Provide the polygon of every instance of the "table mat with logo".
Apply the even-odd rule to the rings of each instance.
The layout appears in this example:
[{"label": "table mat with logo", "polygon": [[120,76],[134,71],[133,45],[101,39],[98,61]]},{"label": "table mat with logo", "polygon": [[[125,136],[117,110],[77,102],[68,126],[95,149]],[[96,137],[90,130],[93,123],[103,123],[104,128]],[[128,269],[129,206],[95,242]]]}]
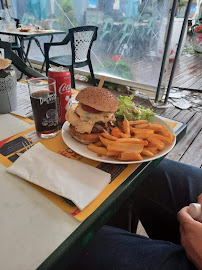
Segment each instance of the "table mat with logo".
[{"label": "table mat with logo", "polygon": [[[34,127],[4,140],[0,141],[0,161],[4,166],[9,167],[19,156],[14,152],[19,151],[23,153],[22,142],[30,142],[36,143],[40,141],[42,144],[50,150],[64,156],[64,157],[73,159],[98,168],[107,172],[111,174],[112,181],[108,185],[93,202],[89,204],[86,208],[81,211],[68,200],[34,184],[27,182],[31,185],[47,198],[54,203],[59,207],[66,212],[70,214],[80,221],[84,220],[95,211],[110,194],[130,176],[136,169],[140,164],[113,164],[103,163],[85,158],[80,155],[76,153],[71,149],[64,143],[61,134],[60,130],[59,135],[54,138],[50,139],[40,139],[37,135]],[[176,131],[180,122],[172,121],[165,121]]]}]

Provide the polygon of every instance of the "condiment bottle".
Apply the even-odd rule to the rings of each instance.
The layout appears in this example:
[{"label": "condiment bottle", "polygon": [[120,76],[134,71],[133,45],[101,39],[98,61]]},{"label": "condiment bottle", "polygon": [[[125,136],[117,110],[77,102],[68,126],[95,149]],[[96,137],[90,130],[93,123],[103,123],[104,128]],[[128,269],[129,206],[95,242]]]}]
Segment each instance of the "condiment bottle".
[{"label": "condiment bottle", "polygon": [[197,203],[191,203],[189,206],[189,212],[191,216],[191,217],[200,222],[202,222],[202,212],[201,205]]}]

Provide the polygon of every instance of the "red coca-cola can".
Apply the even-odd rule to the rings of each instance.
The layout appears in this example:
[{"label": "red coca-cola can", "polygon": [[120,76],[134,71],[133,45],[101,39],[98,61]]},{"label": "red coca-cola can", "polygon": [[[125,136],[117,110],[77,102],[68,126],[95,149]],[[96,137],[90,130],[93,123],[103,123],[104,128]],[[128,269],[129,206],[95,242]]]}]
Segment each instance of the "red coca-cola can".
[{"label": "red coca-cola can", "polygon": [[58,67],[54,68],[50,68],[48,71],[48,77],[56,80],[57,103],[58,112],[59,124],[60,125],[61,125],[66,121],[65,118],[65,114],[69,107],[70,109],[71,105],[71,78],[69,70],[65,69],[62,67]]}]

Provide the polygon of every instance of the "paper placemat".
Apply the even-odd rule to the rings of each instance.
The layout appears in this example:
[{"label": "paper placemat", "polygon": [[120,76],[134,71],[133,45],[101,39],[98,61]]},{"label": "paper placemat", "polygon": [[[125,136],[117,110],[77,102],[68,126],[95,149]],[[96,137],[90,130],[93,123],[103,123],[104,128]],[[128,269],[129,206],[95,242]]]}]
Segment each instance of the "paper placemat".
[{"label": "paper placemat", "polygon": [[[108,197],[112,194],[115,189],[125,181],[134,171],[140,164],[114,164],[102,163],[85,158],[76,153],[71,149],[64,143],[61,134],[60,130],[59,135],[54,138],[45,140],[46,139],[40,139],[35,132],[35,127],[27,130],[12,137],[6,139],[0,142],[0,161],[4,166],[9,167],[18,157],[15,152],[23,151],[22,146],[22,142],[26,142],[30,141],[36,143],[39,141],[46,147],[50,150],[55,152],[65,157],[74,159],[92,166],[97,167],[111,174],[112,181],[91,204],[81,211],[69,201],[51,192],[36,185],[29,183],[42,194],[59,207],[66,212],[70,214],[80,221],[84,220],[96,210],[102,203]],[[173,127],[179,123],[175,121],[170,122],[165,121]]]},{"label": "paper placemat", "polygon": [[31,141],[35,143],[39,141],[46,147],[52,151],[64,156],[95,167],[98,167],[103,170],[109,172],[112,176],[112,180],[110,184],[104,189],[96,199],[83,210],[81,211],[68,200],[40,187],[29,182],[27,182],[40,192],[42,194],[59,207],[66,212],[70,214],[80,221],[84,220],[95,211],[110,194],[140,165],[138,164],[122,165],[116,164],[112,164],[102,163],[85,158],[77,154],[64,143],[61,134],[60,130],[59,135],[54,138],[45,140],[46,139],[41,139],[37,136],[34,128],[32,128],[27,130],[12,137],[6,139],[0,142],[0,161],[4,166],[8,167],[19,157],[14,152],[23,152],[22,146],[22,142],[26,142]]},{"label": "paper placemat", "polygon": [[[63,210],[68,213],[75,217],[77,220],[82,221],[92,214],[113,192],[116,188],[120,186],[136,169],[140,164],[115,164],[103,163],[85,158],[80,155],[76,153],[64,143],[61,134],[61,130],[56,138],[48,139],[40,139],[37,135],[34,127],[4,140],[0,141],[0,161],[4,166],[9,167],[19,156],[14,152],[23,152],[23,147],[22,142],[30,142],[36,143],[39,141],[46,147],[50,150],[59,154],[67,158],[71,158],[95,167],[97,167],[111,174],[112,181],[100,194],[94,201],[81,211],[68,200],[40,187],[29,182],[28,183]],[[175,130],[179,122],[171,120],[172,121],[165,121],[172,126]]]}]

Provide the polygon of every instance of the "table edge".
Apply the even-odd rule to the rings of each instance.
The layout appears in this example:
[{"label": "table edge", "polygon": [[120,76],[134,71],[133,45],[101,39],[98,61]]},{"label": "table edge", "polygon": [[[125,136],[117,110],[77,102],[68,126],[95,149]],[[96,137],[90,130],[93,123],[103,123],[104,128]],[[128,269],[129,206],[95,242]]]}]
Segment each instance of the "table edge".
[{"label": "table edge", "polygon": [[20,38],[30,38],[38,36],[39,37],[45,35],[50,35],[61,34],[65,34],[68,32],[64,31],[60,30],[62,31],[54,32],[42,32],[36,33],[22,32],[18,32],[20,33],[16,32],[15,33],[13,32],[1,32],[0,30],[0,33],[1,35],[5,35],[16,36]]}]

